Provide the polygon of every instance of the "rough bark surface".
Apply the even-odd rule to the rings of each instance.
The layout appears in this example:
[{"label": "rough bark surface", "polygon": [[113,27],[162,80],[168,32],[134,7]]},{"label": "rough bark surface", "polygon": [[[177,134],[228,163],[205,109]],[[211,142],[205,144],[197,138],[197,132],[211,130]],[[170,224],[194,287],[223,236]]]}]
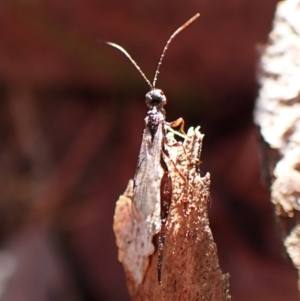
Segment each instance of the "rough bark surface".
[{"label": "rough bark surface", "polygon": [[267,143],[265,155],[271,179],[271,197],[276,210],[285,247],[296,269],[300,272],[300,232],[299,228],[300,192],[300,23],[299,19],[300,13],[300,0],[288,0],[278,3],[272,31],[269,36],[269,40],[263,52],[260,65],[261,69],[260,78],[261,87],[255,110],[255,121],[260,128],[263,139]]},{"label": "rough bark surface", "polygon": [[229,289],[229,276],[223,274],[218,264],[217,249],[209,227],[208,212],[210,201],[209,189],[210,183],[210,175],[201,176],[199,167],[200,163],[200,155],[203,136],[198,129],[190,128],[183,144],[173,144],[168,148],[170,159],[166,160],[173,184],[173,191],[171,204],[166,226],[166,239],[163,252],[162,275],[162,285],[158,284],[157,263],[157,247],[155,243],[157,238],[150,228],[151,220],[139,223],[132,217],[131,202],[133,183],[130,181],[124,195],[120,196],[116,206],[114,221],[114,230],[119,251],[119,259],[123,264],[126,275],[128,287],[132,300],[190,300],[230,300]]}]

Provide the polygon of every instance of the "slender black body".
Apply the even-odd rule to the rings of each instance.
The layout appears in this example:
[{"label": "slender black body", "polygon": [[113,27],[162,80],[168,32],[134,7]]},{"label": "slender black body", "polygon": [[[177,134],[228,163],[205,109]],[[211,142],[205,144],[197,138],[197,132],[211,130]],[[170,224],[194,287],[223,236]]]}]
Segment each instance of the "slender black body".
[{"label": "slender black body", "polygon": [[132,209],[135,219],[140,222],[146,222],[151,224],[152,232],[155,234],[159,232],[158,255],[158,281],[161,285],[161,277],[163,250],[166,232],[166,225],[172,194],[172,181],[166,164],[163,157],[168,155],[166,148],[166,132],[168,128],[181,124],[181,130],[183,130],[184,121],[180,119],[172,123],[167,123],[165,117],[165,111],[163,107],[167,103],[166,98],[162,90],[154,88],[156,83],[160,67],[166,51],[169,45],[176,35],[196,20],[201,15],[197,13],[174,32],[166,43],[159,61],[152,85],[140,68],[125,49],[117,44],[109,42],[107,44],[121,51],[133,64],[143,77],[151,89],[146,95],[146,103],[149,108],[145,122],[145,127],[142,140],[134,182],[132,202]]}]

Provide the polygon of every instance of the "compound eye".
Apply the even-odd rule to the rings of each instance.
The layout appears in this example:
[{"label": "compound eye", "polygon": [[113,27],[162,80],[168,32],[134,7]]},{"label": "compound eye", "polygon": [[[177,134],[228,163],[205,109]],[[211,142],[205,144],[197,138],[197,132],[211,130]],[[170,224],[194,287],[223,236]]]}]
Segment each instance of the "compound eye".
[{"label": "compound eye", "polygon": [[151,91],[147,93],[145,97],[145,101],[147,106],[150,108],[153,106],[152,103]]},{"label": "compound eye", "polygon": [[149,91],[146,95],[146,105],[150,108],[152,108],[154,106],[158,106],[163,107],[167,102],[166,98],[162,90],[158,89],[156,89]]}]

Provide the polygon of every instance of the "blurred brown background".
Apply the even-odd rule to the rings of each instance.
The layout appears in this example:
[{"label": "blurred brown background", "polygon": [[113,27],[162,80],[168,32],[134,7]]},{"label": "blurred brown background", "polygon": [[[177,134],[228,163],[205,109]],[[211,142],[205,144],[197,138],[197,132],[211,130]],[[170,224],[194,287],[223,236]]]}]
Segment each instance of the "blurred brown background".
[{"label": "blurred brown background", "polygon": [[112,230],[112,221],[115,202],[134,174],[147,109],[143,99],[149,87],[124,55],[100,42],[106,40],[116,42],[127,49],[151,81],[164,45],[173,31],[198,11],[202,16],[173,41],[163,63],[157,86],[163,89],[168,98],[167,119],[171,121],[181,116],[185,118],[187,126],[200,125],[205,136],[202,159],[202,171],[212,173],[212,191],[211,226],[218,246],[221,268],[231,274],[231,292],[234,300],[298,300],[296,273],[284,257],[275,223],[267,186],[261,180],[257,134],[252,123],[252,110],[258,89],[255,78],[259,55],[259,45],[266,42],[276,4],[276,0],[226,0],[198,1],[76,0],[70,1],[2,0],[0,4],[0,239],[0,300],[56,300],[129,300],[122,268],[117,259],[117,251]]}]

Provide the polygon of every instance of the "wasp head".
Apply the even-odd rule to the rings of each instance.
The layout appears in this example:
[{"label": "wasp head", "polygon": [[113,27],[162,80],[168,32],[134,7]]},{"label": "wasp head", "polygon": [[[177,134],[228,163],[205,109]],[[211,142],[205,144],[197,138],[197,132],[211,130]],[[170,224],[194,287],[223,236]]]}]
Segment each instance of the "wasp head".
[{"label": "wasp head", "polygon": [[155,106],[161,107],[162,108],[167,102],[166,96],[164,94],[162,90],[158,89],[153,89],[146,94],[146,101],[145,99],[146,104],[149,108],[153,108]]}]

